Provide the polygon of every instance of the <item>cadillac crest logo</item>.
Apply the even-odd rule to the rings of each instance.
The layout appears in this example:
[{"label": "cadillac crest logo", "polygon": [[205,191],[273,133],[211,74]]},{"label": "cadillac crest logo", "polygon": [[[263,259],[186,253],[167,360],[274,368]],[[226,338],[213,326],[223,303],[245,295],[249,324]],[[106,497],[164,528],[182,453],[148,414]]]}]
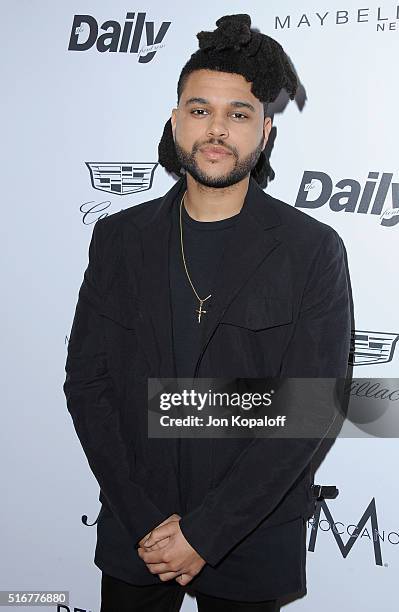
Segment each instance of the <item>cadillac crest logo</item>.
[{"label": "cadillac crest logo", "polygon": [[90,172],[91,181],[93,188],[117,195],[126,195],[138,192],[149,190],[152,185],[154,173],[158,163],[144,162],[85,162]]},{"label": "cadillac crest logo", "polygon": [[399,337],[398,334],[367,331],[355,330],[352,334],[351,342],[352,346],[350,357],[351,364],[356,366],[361,365],[367,365],[383,363],[391,361],[393,357],[396,343]]}]

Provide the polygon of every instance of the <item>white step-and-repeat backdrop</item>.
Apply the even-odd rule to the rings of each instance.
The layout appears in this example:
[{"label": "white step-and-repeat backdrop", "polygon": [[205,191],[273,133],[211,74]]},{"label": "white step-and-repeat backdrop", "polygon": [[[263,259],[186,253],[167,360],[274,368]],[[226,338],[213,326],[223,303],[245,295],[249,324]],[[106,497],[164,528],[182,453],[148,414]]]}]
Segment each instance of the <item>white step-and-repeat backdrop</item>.
[{"label": "white step-and-repeat backdrop", "polygon": [[[353,0],[211,2],[111,1],[71,0],[60,4],[46,0],[1,2],[3,50],[1,72],[2,170],[3,332],[1,457],[0,590],[70,590],[69,610],[99,611],[101,573],[93,562],[99,504],[97,482],[90,472],[67,410],[62,389],[67,344],[79,287],[87,263],[88,247],[95,219],[164,194],[174,182],[157,163],[157,147],[165,123],[176,103],[176,85],[180,70],[197,46],[196,32],[214,29],[216,19],[225,14],[250,13],[253,26],[277,39],[291,57],[302,84],[296,101],[281,105],[273,118],[277,133],[271,160],[276,175],[267,192],[336,228],[347,248],[355,309],[354,349],[354,377],[364,377],[365,386],[356,388],[356,395],[367,395],[372,410],[378,405],[383,387],[388,408],[399,408],[397,339],[399,333],[397,275],[399,220],[397,62],[399,50],[399,6],[387,0],[362,4]],[[399,450],[396,437],[368,437],[339,438],[317,473],[315,481],[338,486],[340,495],[320,506],[320,514],[308,530],[308,596],[283,607],[293,612],[351,610],[395,612],[398,608],[399,533],[397,469]],[[182,612],[196,610],[196,602],[186,594]],[[133,189],[122,177],[135,176]]]}]

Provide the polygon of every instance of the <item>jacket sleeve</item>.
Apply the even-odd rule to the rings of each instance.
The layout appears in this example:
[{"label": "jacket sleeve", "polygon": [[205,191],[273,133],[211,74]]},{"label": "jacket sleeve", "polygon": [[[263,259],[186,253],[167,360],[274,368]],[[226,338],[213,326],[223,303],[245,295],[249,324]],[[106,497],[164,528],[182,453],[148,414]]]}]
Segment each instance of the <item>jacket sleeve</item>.
[{"label": "jacket sleeve", "polygon": [[104,256],[101,240],[101,232],[104,228],[105,219],[100,219],[95,223],[89,248],[89,260],[80,289],[69,340],[65,369],[66,377],[63,388],[66,397],[68,410],[71,415],[75,429],[91,469],[113,513],[128,533],[134,545],[153,528],[163,521],[166,517],[148,497],[142,487],[135,483],[131,476],[126,444],[121,433],[118,402],[114,386],[108,368],[103,325],[103,319],[100,315],[104,288],[104,268],[101,262]]},{"label": "jacket sleeve", "polygon": [[[222,481],[206,495],[202,504],[180,519],[180,528],[185,538],[210,566],[214,566],[237,544],[259,525],[276,507],[309,463],[334,421],[334,410],[330,420],[325,422],[324,437],[312,438],[255,438],[239,455]],[[347,275],[343,243],[336,231],[332,227],[318,249],[307,280],[295,329],[285,352],[280,373],[280,377],[330,377],[334,384],[336,376],[341,379],[346,376],[350,346],[351,315],[350,306],[349,279]]]}]

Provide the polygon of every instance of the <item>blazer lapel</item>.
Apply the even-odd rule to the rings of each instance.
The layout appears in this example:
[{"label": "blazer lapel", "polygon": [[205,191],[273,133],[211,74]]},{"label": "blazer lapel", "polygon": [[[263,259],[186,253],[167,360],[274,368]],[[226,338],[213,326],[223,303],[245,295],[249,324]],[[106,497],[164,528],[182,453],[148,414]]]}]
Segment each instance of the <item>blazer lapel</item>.
[{"label": "blazer lapel", "polygon": [[167,192],[159,203],[154,208],[154,213],[148,223],[141,230],[143,258],[143,267],[139,292],[140,324],[137,329],[139,339],[148,358],[152,377],[176,377],[173,349],[172,334],[172,316],[169,279],[169,250],[171,234],[171,213],[174,200],[179,194],[183,195],[185,188],[185,181],[184,176]]},{"label": "blazer lapel", "polygon": [[[169,278],[169,262],[171,227],[171,213],[174,200],[186,190],[186,180],[183,176],[165,195],[156,206],[150,221],[141,230],[143,257],[143,266],[139,295],[140,324],[137,331],[145,352],[151,365],[151,376],[176,377],[172,338],[172,315]],[[280,225],[281,221],[269,198],[251,176],[244,204],[244,208],[237,221],[218,267],[214,282],[212,303],[201,321],[202,331],[202,340],[194,375],[197,376],[202,356],[225,310],[246,281],[267,256],[280,244],[279,240],[265,230]]]}]

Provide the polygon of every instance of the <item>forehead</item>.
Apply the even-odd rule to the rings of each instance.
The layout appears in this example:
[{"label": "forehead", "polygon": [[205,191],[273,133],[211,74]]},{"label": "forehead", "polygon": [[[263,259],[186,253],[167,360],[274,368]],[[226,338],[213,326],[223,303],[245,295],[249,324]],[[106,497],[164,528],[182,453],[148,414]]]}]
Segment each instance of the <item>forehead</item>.
[{"label": "forehead", "polygon": [[192,72],[188,75],[181,97],[181,101],[183,102],[192,97],[197,97],[206,98],[211,104],[222,103],[228,103],[232,100],[239,100],[250,103],[257,109],[263,108],[260,101],[251,91],[251,84],[240,74],[217,71],[212,70],[200,69]]}]

